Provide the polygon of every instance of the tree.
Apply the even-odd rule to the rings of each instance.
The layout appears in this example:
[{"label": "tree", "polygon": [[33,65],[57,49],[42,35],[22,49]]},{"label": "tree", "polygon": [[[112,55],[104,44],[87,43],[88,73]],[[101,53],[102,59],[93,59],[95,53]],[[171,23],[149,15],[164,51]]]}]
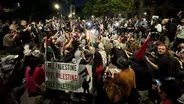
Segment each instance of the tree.
[{"label": "tree", "polygon": [[125,12],[127,12],[131,11],[132,8],[134,4],[134,0],[88,0],[88,1],[85,6],[83,10],[84,13],[90,15],[100,16],[104,15],[109,12],[112,12],[113,14],[117,14]]}]

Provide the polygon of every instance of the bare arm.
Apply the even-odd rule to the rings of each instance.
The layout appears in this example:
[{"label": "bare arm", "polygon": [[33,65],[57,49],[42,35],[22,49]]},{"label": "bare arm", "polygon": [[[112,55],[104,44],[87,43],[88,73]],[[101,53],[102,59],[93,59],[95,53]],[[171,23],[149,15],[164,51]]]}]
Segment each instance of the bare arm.
[{"label": "bare arm", "polygon": [[71,44],[73,40],[72,38],[67,45],[66,44],[65,48],[68,48]]},{"label": "bare arm", "polygon": [[24,29],[23,30],[24,32],[28,30],[29,29],[29,25]]},{"label": "bare arm", "polygon": [[59,32],[58,32],[51,38],[56,38],[59,34]]},{"label": "bare arm", "polygon": [[159,70],[158,65],[155,64],[148,59],[148,57],[146,57],[146,59],[154,68],[158,70],[158,68]]}]

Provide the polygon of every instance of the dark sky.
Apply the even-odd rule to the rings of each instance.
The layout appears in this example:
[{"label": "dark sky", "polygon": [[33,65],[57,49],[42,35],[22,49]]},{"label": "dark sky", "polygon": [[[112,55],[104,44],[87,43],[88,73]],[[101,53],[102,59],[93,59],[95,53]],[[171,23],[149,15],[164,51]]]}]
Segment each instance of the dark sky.
[{"label": "dark sky", "polygon": [[[11,3],[16,3],[16,2],[37,2],[37,0],[31,0],[29,1],[29,0],[0,0],[0,4],[5,4],[5,5],[11,4]],[[70,2],[73,2],[76,5],[76,7],[84,7],[85,4],[87,0],[70,0]],[[46,0],[46,1],[50,1],[51,2],[52,0]],[[40,0],[38,0],[39,2]],[[53,0],[53,1],[55,1]]]},{"label": "dark sky", "polygon": [[76,5],[76,7],[82,7],[86,4],[84,3],[88,0],[74,0],[74,2]]}]

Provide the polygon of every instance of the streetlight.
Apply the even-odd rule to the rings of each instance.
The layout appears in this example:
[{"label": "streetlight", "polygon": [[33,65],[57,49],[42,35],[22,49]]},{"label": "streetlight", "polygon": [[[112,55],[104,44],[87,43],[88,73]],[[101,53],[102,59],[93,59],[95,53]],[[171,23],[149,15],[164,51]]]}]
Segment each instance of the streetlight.
[{"label": "streetlight", "polygon": [[144,12],[144,15],[147,15],[147,12]]},{"label": "streetlight", "polygon": [[17,6],[20,7],[20,3],[17,3]]},{"label": "streetlight", "polygon": [[74,15],[75,15],[75,12],[71,13]]},{"label": "streetlight", "polygon": [[93,14],[91,17],[94,18]]},{"label": "streetlight", "polygon": [[72,14],[69,14],[68,17],[71,18],[72,16]]},{"label": "streetlight", "polygon": [[56,4],[54,5],[55,9],[59,9],[60,8],[59,4]]}]

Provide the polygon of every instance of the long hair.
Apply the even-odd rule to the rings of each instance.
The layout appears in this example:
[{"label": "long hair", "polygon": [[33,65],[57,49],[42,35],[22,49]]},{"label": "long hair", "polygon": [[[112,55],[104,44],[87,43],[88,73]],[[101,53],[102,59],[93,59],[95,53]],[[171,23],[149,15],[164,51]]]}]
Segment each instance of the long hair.
[{"label": "long hair", "polygon": [[31,57],[29,61],[30,62],[29,67],[30,67],[29,76],[32,76],[36,67],[38,67],[40,64],[39,59],[34,57]]},{"label": "long hair", "polygon": [[98,66],[97,67],[101,65],[102,64],[103,64],[102,58],[100,53],[97,51],[95,51],[94,58],[94,66]]}]

